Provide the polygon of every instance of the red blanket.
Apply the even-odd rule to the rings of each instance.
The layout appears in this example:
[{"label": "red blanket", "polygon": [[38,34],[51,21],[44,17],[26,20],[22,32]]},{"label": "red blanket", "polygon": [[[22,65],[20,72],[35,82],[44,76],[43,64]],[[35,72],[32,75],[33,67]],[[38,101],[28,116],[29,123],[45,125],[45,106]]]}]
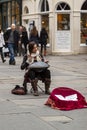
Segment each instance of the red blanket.
[{"label": "red blanket", "polygon": [[75,90],[70,88],[64,87],[57,87],[59,88],[55,88],[51,93],[51,94],[45,104],[46,105],[50,106],[55,109],[66,110],[78,109],[83,108],[87,108],[87,103],[84,96],[82,94]]}]

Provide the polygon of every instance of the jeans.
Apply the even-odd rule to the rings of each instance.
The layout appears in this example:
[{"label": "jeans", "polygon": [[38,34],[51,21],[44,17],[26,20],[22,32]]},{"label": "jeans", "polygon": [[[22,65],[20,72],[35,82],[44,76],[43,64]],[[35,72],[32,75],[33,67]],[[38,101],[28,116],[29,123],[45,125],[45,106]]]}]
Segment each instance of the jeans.
[{"label": "jeans", "polygon": [[14,53],[14,49],[15,47],[14,43],[8,43],[8,47],[10,56],[10,61],[14,61],[15,60],[14,56],[15,57]]}]

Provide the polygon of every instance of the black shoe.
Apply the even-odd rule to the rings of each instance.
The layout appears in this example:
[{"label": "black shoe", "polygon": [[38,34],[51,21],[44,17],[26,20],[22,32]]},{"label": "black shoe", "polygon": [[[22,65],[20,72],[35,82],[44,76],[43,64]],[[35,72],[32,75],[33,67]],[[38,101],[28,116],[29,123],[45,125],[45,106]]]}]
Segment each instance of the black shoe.
[{"label": "black shoe", "polygon": [[13,61],[9,60],[9,65],[15,65],[16,64],[15,60]]},{"label": "black shoe", "polygon": [[11,60],[9,60],[9,65],[11,65]]},{"label": "black shoe", "polygon": [[48,89],[47,91],[46,89],[45,94],[50,95],[51,93]]},{"label": "black shoe", "polygon": [[10,64],[12,65],[16,65],[16,62],[14,61]]},{"label": "black shoe", "polygon": [[7,61],[5,60],[3,60],[3,63]]},{"label": "black shoe", "polygon": [[24,89],[26,95],[28,92],[28,90],[26,89]]}]

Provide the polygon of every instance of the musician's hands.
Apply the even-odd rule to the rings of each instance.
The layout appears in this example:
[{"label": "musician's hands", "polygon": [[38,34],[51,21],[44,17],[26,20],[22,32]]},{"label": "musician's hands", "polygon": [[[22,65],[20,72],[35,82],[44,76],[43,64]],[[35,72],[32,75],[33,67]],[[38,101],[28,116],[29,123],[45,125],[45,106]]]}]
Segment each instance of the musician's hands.
[{"label": "musician's hands", "polygon": [[46,60],[45,63],[48,63],[50,61]]}]

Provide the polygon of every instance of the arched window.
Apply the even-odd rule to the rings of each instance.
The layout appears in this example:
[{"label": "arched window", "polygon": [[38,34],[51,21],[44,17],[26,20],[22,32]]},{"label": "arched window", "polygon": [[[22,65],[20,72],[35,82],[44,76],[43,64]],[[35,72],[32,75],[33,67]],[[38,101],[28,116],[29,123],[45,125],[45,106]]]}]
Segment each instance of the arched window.
[{"label": "arched window", "polygon": [[49,11],[49,5],[47,0],[43,0],[42,3],[41,8],[41,12],[48,11]]},{"label": "arched window", "polygon": [[57,10],[70,10],[70,8],[68,4],[63,2],[61,3],[59,3],[57,7]]},{"label": "arched window", "polygon": [[81,9],[82,10],[87,10],[87,1],[85,1],[82,6]]},{"label": "arched window", "polygon": [[30,13],[29,12],[28,7],[26,5],[24,8],[24,14]]},{"label": "arched window", "polygon": [[[70,9],[69,5],[67,3],[61,2],[57,5],[56,11],[58,12],[57,17],[57,30],[70,30],[70,13],[68,12]],[[63,13],[60,13],[61,12]]]},{"label": "arched window", "polygon": [[87,41],[87,1],[85,1],[82,6],[81,9],[81,32],[80,30],[81,34],[81,44],[86,43]]}]

